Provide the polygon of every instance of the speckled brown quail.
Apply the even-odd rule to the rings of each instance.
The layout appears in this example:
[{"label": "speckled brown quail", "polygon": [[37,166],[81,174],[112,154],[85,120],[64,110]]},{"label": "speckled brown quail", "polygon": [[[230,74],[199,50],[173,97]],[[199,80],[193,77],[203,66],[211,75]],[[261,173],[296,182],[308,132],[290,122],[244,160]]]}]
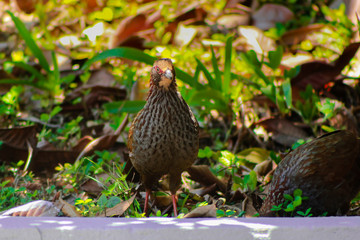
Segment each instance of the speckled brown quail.
[{"label": "speckled brown quail", "polygon": [[[292,195],[295,189],[302,189],[302,196],[308,197],[308,200],[303,200],[301,206],[297,207],[295,211],[306,211],[309,207],[313,216],[318,216],[327,212],[327,216],[344,215],[348,211],[350,202],[360,190],[360,145],[359,141],[355,135],[349,131],[336,131],[320,137],[300,146],[288,154],[279,164],[274,173],[272,182],[269,187],[269,193],[262,206],[259,212],[261,216],[276,216],[275,212],[271,211],[272,206],[284,203],[284,194],[288,194]],[[283,212],[278,212],[278,216],[289,216],[289,213]]]},{"label": "speckled brown quail", "polygon": [[147,211],[149,195],[154,184],[164,175],[169,174],[169,186],[172,197],[174,211],[174,215],[177,216],[176,199],[176,192],[180,185],[181,181],[181,173],[191,166],[197,157],[199,145],[198,128],[198,123],[189,107],[178,91],[175,76],[175,71],[171,60],[166,58],[156,60],[151,70],[150,87],[145,106],[137,115],[133,121],[129,132],[128,147],[130,152],[129,156],[132,163],[136,170],[140,173],[142,181],[146,190],[146,194],[144,212]]}]

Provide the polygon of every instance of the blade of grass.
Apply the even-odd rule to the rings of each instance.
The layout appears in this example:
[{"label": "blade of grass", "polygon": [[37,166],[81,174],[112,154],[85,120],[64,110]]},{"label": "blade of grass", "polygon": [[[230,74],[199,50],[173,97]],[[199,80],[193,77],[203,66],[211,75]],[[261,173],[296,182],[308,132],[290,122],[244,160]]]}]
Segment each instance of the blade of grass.
[{"label": "blade of grass", "polygon": [[116,114],[119,113],[123,112],[132,113],[136,113],[141,110],[144,106],[146,102],[147,101],[115,101],[117,102],[113,102],[104,104],[104,107],[108,112]]},{"label": "blade of grass", "polygon": [[198,65],[196,66],[204,73],[206,80],[207,78],[208,84],[212,89],[217,89],[216,83],[214,79],[211,75],[211,74],[207,69],[205,65],[198,59],[196,57],[196,61]]},{"label": "blade of grass", "polygon": [[[116,48],[104,51],[94,57],[90,59],[82,66],[81,70],[86,70],[95,62],[107,59],[108,58],[113,57],[124,58],[141,62],[150,65],[152,65],[157,58],[149,55],[137,49],[126,47],[119,47],[121,48]],[[179,68],[175,67],[176,74],[178,79],[191,86],[197,88],[203,88],[203,86],[199,83],[194,81],[193,77]]]},{"label": "blade of grass", "polygon": [[60,71],[59,71],[57,59],[54,51],[51,52],[52,56],[52,59],[54,67],[54,69],[53,74],[55,83],[54,83],[55,85],[60,84]]},{"label": "blade of grass", "polygon": [[198,82],[199,80],[198,81],[200,73],[200,69],[199,65],[197,65],[195,70],[194,77],[193,78],[195,82]]},{"label": "blade of grass", "polygon": [[232,47],[232,43],[233,37],[231,36],[229,37],[228,37],[226,41],[225,52],[225,61],[224,74],[223,91],[224,93],[228,94],[230,89],[231,75],[231,65]]},{"label": "blade of grass", "polygon": [[[13,66],[16,66],[25,70],[32,74],[39,82],[46,82],[47,80],[37,69],[30,65],[23,62],[13,62],[11,63],[15,65]],[[35,82],[34,84],[36,84]]]},{"label": "blade of grass", "polygon": [[81,69],[83,70],[87,70],[93,63],[99,61],[104,60],[111,57],[117,57],[124,58],[141,62],[151,65],[153,64],[156,59],[156,58],[144,53],[140,50],[126,47],[119,47],[121,48],[117,48],[106,50],[97,55],[90,59],[83,65]]},{"label": "blade of grass", "polygon": [[6,12],[9,14],[16,27],[19,32],[19,33],[24,40],[26,44],[29,48],[33,54],[39,61],[40,64],[44,70],[48,73],[51,71],[48,62],[45,57],[43,53],[36,43],[35,42],[31,35],[31,34],[27,29],[23,22],[11,12],[7,10]]},{"label": "blade of grass", "polygon": [[215,76],[215,78],[216,88],[220,90],[221,92],[222,86],[221,72],[220,72],[216,57],[214,50],[212,45],[209,47],[211,47],[212,55],[212,63]]},{"label": "blade of grass", "polygon": [[17,79],[0,79],[0,84],[4,84],[21,85],[26,85],[31,86],[44,90],[49,90],[41,86],[39,86],[35,83],[31,81],[27,80]]},{"label": "blade of grass", "polygon": [[194,76],[193,78],[191,75],[176,67],[175,66],[175,70],[177,78],[178,79],[194,88],[199,89],[204,89],[204,86],[197,81],[194,80]]}]

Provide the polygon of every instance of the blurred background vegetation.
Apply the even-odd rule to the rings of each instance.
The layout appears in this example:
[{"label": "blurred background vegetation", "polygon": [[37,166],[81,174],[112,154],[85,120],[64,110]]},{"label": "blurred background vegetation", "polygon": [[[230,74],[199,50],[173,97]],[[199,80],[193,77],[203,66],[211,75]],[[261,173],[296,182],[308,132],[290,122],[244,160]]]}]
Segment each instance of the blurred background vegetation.
[{"label": "blurred background vegetation", "polygon": [[[96,216],[105,209],[129,200],[137,189],[136,174],[129,170],[126,146],[128,127],[127,123],[144,105],[149,82],[149,71],[155,58],[170,57],[175,64],[179,91],[193,110],[201,126],[199,158],[195,165],[208,166],[208,182],[195,179],[202,174],[194,171],[182,179],[186,182],[180,195],[180,212],[184,214],[200,205],[205,205],[221,198],[237,210],[218,210],[218,216],[242,216],[245,208],[238,206],[249,193],[262,192],[271,175],[271,171],[281,159],[280,153],[296,147],[316,136],[339,129],[349,129],[358,135],[359,101],[359,58],[355,56],[358,48],[358,27],[355,12],[358,8],[356,1],[300,0],[273,1],[269,0],[177,1],[53,0],[1,1],[0,6],[0,54],[0,124],[2,133],[0,155],[0,211],[37,199],[50,200],[58,190],[86,216]],[[154,211],[156,216],[166,216],[168,195],[159,193]],[[137,196],[130,208],[118,215],[141,216],[142,197]],[[90,181],[97,183],[94,191],[83,187]]]}]

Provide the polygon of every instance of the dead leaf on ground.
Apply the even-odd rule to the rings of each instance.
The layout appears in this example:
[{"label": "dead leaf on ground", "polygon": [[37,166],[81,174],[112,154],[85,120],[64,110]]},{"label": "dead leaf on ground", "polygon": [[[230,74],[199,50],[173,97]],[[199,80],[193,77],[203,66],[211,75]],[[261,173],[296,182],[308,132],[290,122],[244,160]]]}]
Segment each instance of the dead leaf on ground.
[{"label": "dead leaf on ground", "polygon": [[[17,162],[20,160],[26,161],[28,159],[32,159],[35,151],[36,151],[37,140],[36,133],[37,135],[36,126],[30,126],[28,127],[21,127],[6,129],[0,129],[0,141],[2,142],[0,146],[0,162]],[[26,164],[26,169],[28,166]]]},{"label": "dead leaf on ground", "polygon": [[36,127],[34,124],[33,126],[12,128],[0,129],[0,140],[5,143],[11,146],[13,146],[19,148],[23,148],[27,149],[28,145],[28,142],[34,148],[35,148],[37,143],[37,138],[36,136],[37,132]]},{"label": "dead leaf on ground", "polygon": [[256,164],[260,163],[264,161],[269,157],[270,153],[271,152],[267,150],[262,148],[258,148],[254,147],[255,148],[249,148],[244,150],[239,153],[238,152],[238,156],[252,163],[256,163]]},{"label": "dead leaf on ground", "polygon": [[333,118],[329,119],[330,125],[331,126],[332,126],[336,129],[343,129],[345,126],[345,129],[351,131],[355,135],[359,135],[358,132],[358,116],[358,109],[354,108],[354,113],[349,109],[344,108],[339,110]]},{"label": "dead leaf on ground", "polygon": [[291,147],[297,140],[302,139],[308,138],[309,136],[306,131],[302,129],[303,128],[297,126],[292,122],[288,120],[280,118],[274,118],[273,117],[269,118],[263,119],[257,122],[256,125],[259,125],[265,128],[267,131],[272,133],[272,137],[274,141],[283,145],[287,147]]},{"label": "dead leaf on ground", "polygon": [[276,23],[284,23],[294,18],[294,15],[292,11],[288,8],[282,5],[276,4],[264,4],[261,8],[256,11],[255,12],[252,16],[252,18],[254,21],[254,26],[258,27],[259,29],[266,30],[270,28],[275,27]]},{"label": "dead leaf on ground", "polygon": [[88,79],[86,83],[83,87],[101,86],[106,87],[112,87],[116,81],[114,76],[110,71],[105,68],[101,68],[99,69],[98,69],[91,71],[91,75],[89,79]]},{"label": "dead leaf on ground", "polygon": [[[90,85],[92,86],[85,85],[87,86],[80,87],[75,90],[68,95],[65,99],[64,103],[62,104],[63,112],[70,111],[77,111],[86,110],[101,104],[114,101],[123,100],[125,99],[127,94],[126,90],[118,87],[107,87],[99,85]],[[78,98],[82,99],[81,103],[73,104],[72,101]]]},{"label": "dead leaf on ground", "polygon": [[253,50],[257,53],[260,54],[264,54],[270,51],[276,50],[275,49],[275,40],[272,39],[266,36],[265,35],[263,31],[258,28],[254,26],[242,26],[238,27],[238,32],[246,41],[247,46],[247,50]]},{"label": "dead leaf on ground", "polygon": [[223,181],[218,178],[210,171],[209,166],[205,165],[192,165],[187,171],[189,174],[191,179],[205,186],[210,186],[214,184],[215,183],[224,194],[226,191],[226,185]]},{"label": "dead leaf on ground", "polygon": [[102,182],[100,183],[99,182],[92,179],[89,179],[80,185],[80,190],[84,191],[89,194],[92,195],[97,196],[104,190],[104,186],[101,184],[102,183],[109,177],[109,174],[105,173],[101,173],[96,175],[95,174],[95,179],[100,180],[98,181]]},{"label": "dead leaf on ground", "polygon": [[271,160],[268,160],[264,161],[260,163],[259,163],[255,166],[253,170],[257,173],[258,176],[264,176],[269,173],[272,169],[272,165],[273,161]]},{"label": "dead leaf on ground", "polygon": [[216,209],[217,211],[215,204],[210,204],[212,205],[199,206],[201,207],[196,208],[184,216],[184,218],[216,218]]},{"label": "dead leaf on ground", "polygon": [[287,45],[295,45],[305,40],[308,35],[314,32],[320,31],[325,25],[323,24],[313,24],[311,25],[310,25],[287,31],[282,37],[281,40]]},{"label": "dead leaf on ground", "polygon": [[153,201],[156,206],[157,207],[162,208],[170,206],[172,203],[172,197],[168,194],[160,192],[156,192],[156,194],[152,194],[151,197],[152,203]]},{"label": "dead leaf on ground", "polygon": [[330,92],[325,92],[324,94],[328,97],[339,100],[345,104],[346,108],[350,108],[353,106],[358,106],[359,104],[359,95],[356,89],[349,85],[345,84],[341,81],[336,81],[334,85],[331,87]]},{"label": "dead leaf on ground", "polygon": [[38,201],[33,201],[23,205],[16,207],[10,209],[5,211],[0,214],[2,216],[12,216],[33,217],[54,217],[58,215],[60,211],[60,209],[51,202],[43,200],[36,200]]},{"label": "dead leaf on ground", "polygon": [[132,197],[127,200],[121,202],[115,206],[111,208],[105,209],[107,210],[103,213],[98,216],[100,217],[104,217],[119,216],[123,215],[124,212],[130,207],[134,200],[136,196],[136,194],[135,193]]},{"label": "dead leaf on ground", "polygon": [[246,197],[242,203],[242,208],[244,212],[245,210],[245,217],[253,217],[257,215],[258,213],[259,212],[255,209],[259,209],[261,206],[262,202],[260,203],[259,204],[259,200],[262,200],[257,198],[259,198],[256,194],[252,193],[250,194],[246,194]]},{"label": "dead leaf on ground", "polygon": [[310,84],[316,91],[324,87],[324,85],[335,80],[336,77],[340,74],[344,67],[348,65],[350,61],[354,56],[360,46],[360,42],[356,42],[358,43],[353,43],[347,46],[337,60],[332,63],[327,63],[319,61],[314,61],[306,63],[301,65],[300,73],[295,77],[291,79],[292,86],[300,90],[305,90],[307,85]]},{"label": "dead leaf on ground", "polygon": [[58,202],[55,203],[59,206],[63,214],[68,217],[82,217],[82,216],[76,209],[76,207],[68,203],[61,198],[59,198]]},{"label": "dead leaf on ground", "polygon": [[59,165],[60,164],[64,165],[66,163],[74,163],[79,153],[78,151],[66,150],[38,150],[34,155],[31,161],[29,166],[29,170],[33,171],[35,173],[45,173],[49,175],[55,172],[55,167]]},{"label": "dead leaf on ground", "polygon": [[16,4],[19,9],[27,14],[29,14],[35,11],[36,7],[36,3],[37,5],[39,2],[39,0],[15,0]]},{"label": "dead leaf on ground", "polygon": [[140,31],[151,28],[153,23],[149,23],[148,24],[147,19],[145,14],[139,14],[134,16],[130,16],[122,20],[118,26],[115,33],[112,37],[111,41],[110,42],[110,48],[114,48],[120,46],[128,39],[133,36]]}]

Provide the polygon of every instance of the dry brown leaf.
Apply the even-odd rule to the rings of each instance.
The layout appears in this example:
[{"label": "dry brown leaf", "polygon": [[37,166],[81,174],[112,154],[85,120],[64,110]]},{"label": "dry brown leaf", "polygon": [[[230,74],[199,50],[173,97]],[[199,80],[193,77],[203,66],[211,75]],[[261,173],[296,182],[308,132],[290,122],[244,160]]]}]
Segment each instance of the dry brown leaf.
[{"label": "dry brown leaf", "polygon": [[[84,191],[89,194],[97,196],[104,190],[104,186],[96,181],[92,179],[89,179],[84,182],[84,183],[80,185],[80,190]],[[101,181],[99,182],[105,182],[105,181],[109,176],[109,174],[105,173],[101,173],[96,175],[95,174],[95,178],[99,180]]]},{"label": "dry brown leaf", "polygon": [[198,31],[196,27],[190,26],[186,26],[183,24],[179,24],[174,37],[174,43],[179,46],[187,46],[193,40],[196,35]]},{"label": "dry brown leaf", "polygon": [[92,73],[91,74],[90,78],[87,81],[85,86],[88,87],[95,86],[112,87],[116,81],[114,76],[110,71],[105,68],[101,68],[90,72]]},{"label": "dry brown leaf", "polygon": [[18,148],[28,149],[28,141],[33,149],[34,148],[35,148],[37,144],[37,138],[36,136],[37,132],[36,127],[34,124],[33,126],[23,127],[10,128],[4,129],[0,129],[0,140],[5,143],[11,146]]},{"label": "dry brown leaf", "polygon": [[216,209],[217,211],[215,204],[210,204],[212,205],[201,206],[195,209],[184,216],[184,218],[216,218]]},{"label": "dry brown leaf", "polygon": [[62,212],[65,216],[72,217],[82,217],[82,216],[76,209],[76,207],[68,203],[61,198],[59,198],[59,200],[55,203],[59,206],[60,206]]},{"label": "dry brown leaf", "polygon": [[15,0],[16,4],[19,9],[27,14],[29,14],[35,11],[36,4],[38,4],[39,0]]},{"label": "dry brown leaf", "polygon": [[[331,86],[330,92],[326,91],[325,94],[328,97],[339,100],[345,104],[346,108],[350,109],[353,106],[358,106],[359,104],[359,95],[357,91],[353,87],[343,83],[342,81],[336,81],[332,87]],[[338,128],[341,129],[341,128],[342,127]]]},{"label": "dry brown leaf", "polygon": [[26,204],[16,207],[10,209],[5,211],[0,214],[2,216],[14,216],[33,217],[52,217],[57,216],[60,211],[60,209],[58,208],[51,202],[43,200],[38,200],[36,201],[30,202]]},{"label": "dry brown leaf", "polygon": [[205,186],[210,186],[214,184],[215,183],[224,194],[226,191],[226,185],[223,181],[218,178],[210,171],[209,166],[205,165],[192,165],[187,171],[189,174],[191,179]]},{"label": "dry brown leaf", "polygon": [[247,46],[247,50],[253,50],[257,53],[261,55],[267,53],[267,52],[275,50],[276,45],[274,40],[266,36],[265,35],[263,31],[253,26],[239,26],[238,29],[239,34],[245,38]]},{"label": "dry brown leaf", "polygon": [[111,208],[107,209],[106,210],[105,212],[99,215],[99,217],[104,217],[119,216],[123,215],[124,212],[130,207],[133,202],[135,198],[136,194],[135,193],[132,197],[127,200],[121,202],[115,206]]},{"label": "dry brown leaf", "polygon": [[294,15],[292,11],[286,7],[282,5],[276,4],[265,4],[253,14],[252,17],[254,21],[254,26],[255,26],[263,30],[266,30],[275,26],[276,23],[283,23],[287,22],[292,19],[293,19]]},{"label": "dry brown leaf", "polygon": [[258,214],[258,213],[254,206],[253,198],[251,196],[247,195],[242,204],[242,208],[244,212],[245,210],[245,217],[254,217],[254,215]]},{"label": "dry brown leaf", "polygon": [[[118,87],[109,87],[98,85],[87,85],[78,88],[70,93],[66,98],[63,104],[62,103],[63,112],[72,111],[80,111],[89,109],[97,105],[109,102],[121,100],[125,99],[127,94],[126,90]],[[78,98],[82,98],[82,103],[73,104],[72,101]]]},{"label": "dry brown leaf", "polygon": [[259,163],[255,166],[253,170],[257,173],[258,176],[264,176],[269,173],[272,169],[272,162],[274,161],[270,160],[265,160],[267,161],[264,161],[260,163]]},{"label": "dry brown leaf", "polygon": [[273,165],[273,169],[266,175],[265,175],[263,183],[266,184],[270,182],[271,182],[274,172],[277,166],[274,162]]},{"label": "dry brown leaf", "polygon": [[352,58],[353,58],[357,51],[360,46],[360,42],[356,42],[358,43],[353,43],[347,46],[337,60],[335,60],[332,64],[318,61],[314,61],[306,63],[301,65],[301,68],[299,74],[291,80],[292,86],[300,90],[305,90],[307,85],[310,84],[316,91],[324,87],[324,85],[334,80],[349,63]]},{"label": "dry brown leaf", "polygon": [[29,170],[33,171],[35,173],[45,172],[47,174],[51,174],[55,172],[55,167],[59,165],[60,164],[64,165],[66,163],[74,163],[79,153],[78,151],[66,150],[44,150],[38,149],[36,153],[34,155],[31,161],[29,166]]},{"label": "dry brown leaf", "polygon": [[220,16],[217,20],[217,24],[225,26],[225,28],[229,29],[244,25],[249,25],[250,19],[250,18],[249,14],[245,13],[247,14],[227,14]]},{"label": "dry brown leaf", "polygon": [[[329,119],[330,125],[331,126],[332,126],[336,129],[341,129],[345,127],[345,129],[350,131],[357,135],[358,122],[355,116],[359,115],[358,114],[357,112],[353,113],[350,109],[342,108],[344,109],[339,109],[339,110],[335,116],[333,118]],[[355,110],[358,111],[360,110]]]},{"label": "dry brown leaf", "polygon": [[135,16],[130,16],[122,20],[117,29],[111,40],[110,48],[114,48],[122,45],[124,42],[135,34],[142,30],[148,29],[153,25],[151,24],[147,24],[146,14],[139,14]]},{"label": "dry brown leaf", "polygon": [[314,32],[320,31],[325,25],[323,24],[313,24],[311,25],[310,25],[287,31],[282,37],[282,42],[283,42],[288,45],[295,45],[306,39],[306,37],[310,34]]},{"label": "dry brown leaf", "polygon": [[299,139],[304,139],[308,137],[310,137],[309,136],[306,131],[305,131],[300,127],[297,126],[292,122],[286,119],[278,118],[271,117],[269,118],[262,119],[256,123],[256,125],[260,125],[273,134],[272,139],[273,137],[273,140],[285,146],[290,147]]},{"label": "dry brown leaf", "polygon": [[163,195],[158,195],[154,196],[155,200],[156,201],[152,201],[156,204],[157,207],[161,208],[169,206],[172,204],[172,198],[171,196],[166,194],[167,195],[161,194]]}]

